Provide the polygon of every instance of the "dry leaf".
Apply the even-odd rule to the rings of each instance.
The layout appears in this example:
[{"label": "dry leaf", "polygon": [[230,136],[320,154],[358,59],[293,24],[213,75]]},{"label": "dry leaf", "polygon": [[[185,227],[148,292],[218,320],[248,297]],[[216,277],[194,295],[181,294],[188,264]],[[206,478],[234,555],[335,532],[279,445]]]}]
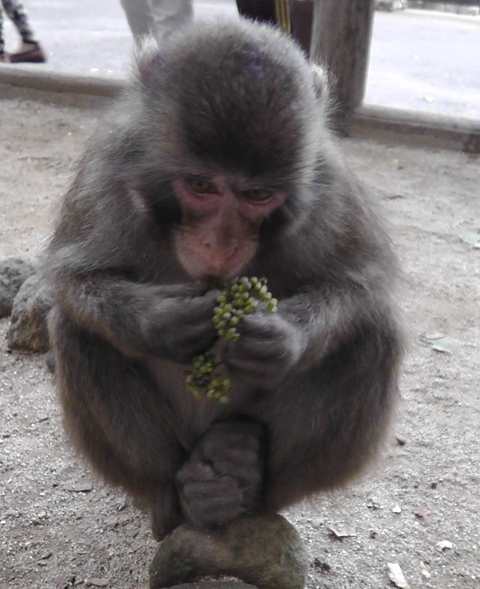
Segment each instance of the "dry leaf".
[{"label": "dry leaf", "polygon": [[323,527],[324,523],[324,522],[321,518],[317,518],[312,521],[312,527],[316,529]]},{"label": "dry leaf", "polygon": [[410,587],[406,581],[402,571],[398,563],[387,563],[389,571],[389,577],[392,582],[400,589],[410,589]]},{"label": "dry leaf", "polygon": [[434,350],[441,353],[452,354],[453,352],[451,343],[444,333],[436,332],[430,333],[423,333],[418,336],[418,340],[420,344],[431,347]]},{"label": "dry leaf", "polygon": [[452,346],[449,340],[445,338],[446,339],[440,339],[434,342],[432,346],[432,350],[442,353],[451,354],[453,353]]},{"label": "dry leaf", "polygon": [[55,589],[67,589],[73,586],[73,585],[75,581],[75,577],[70,575],[63,575],[59,577],[57,577],[54,581],[55,585]]},{"label": "dry leaf", "polygon": [[108,581],[106,579],[98,578],[93,578],[86,582],[87,585],[98,587],[104,587],[108,585]]},{"label": "dry leaf", "polygon": [[427,579],[431,577],[431,573],[429,571],[428,565],[424,562],[420,562],[420,566],[422,575]]},{"label": "dry leaf", "polygon": [[480,235],[476,233],[465,233],[467,234],[460,235],[460,238],[466,243],[470,245],[475,249],[480,249]]},{"label": "dry leaf", "polygon": [[429,525],[429,518],[424,508],[419,506],[415,508],[414,512],[413,512],[416,517],[421,520],[424,525],[427,526]]},{"label": "dry leaf", "polygon": [[323,561],[318,558],[315,558],[313,562],[313,567],[318,571],[324,574],[327,574],[331,572],[331,567],[328,563]]},{"label": "dry leaf", "polygon": [[443,541],[441,541],[436,544],[436,549],[441,552],[452,549],[454,547],[453,546],[452,542],[445,540]]},{"label": "dry leaf", "polygon": [[40,556],[39,560],[46,560],[52,557],[53,556],[53,552],[51,551],[49,551]]},{"label": "dry leaf", "polygon": [[370,498],[367,503],[367,508],[368,508],[372,510],[377,510],[381,509],[381,506],[379,502],[373,498]]},{"label": "dry leaf", "polygon": [[430,345],[435,341],[444,339],[446,336],[446,334],[439,332],[425,332],[427,333],[422,333],[418,336],[419,342],[425,345]]},{"label": "dry leaf", "polygon": [[352,531],[348,529],[344,529],[342,530],[335,528],[332,526],[328,526],[329,532],[330,530],[330,535],[336,538],[337,539],[341,540],[346,537],[353,537],[357,535]]},{"label": "dry leaf", "polygon": [[78,493],[85,492],[90,492],[94,489],[92,483],[88,482],[79,482],[79,483],[67,485],[65,486],[65,490],[73,492],[80,492]]}]

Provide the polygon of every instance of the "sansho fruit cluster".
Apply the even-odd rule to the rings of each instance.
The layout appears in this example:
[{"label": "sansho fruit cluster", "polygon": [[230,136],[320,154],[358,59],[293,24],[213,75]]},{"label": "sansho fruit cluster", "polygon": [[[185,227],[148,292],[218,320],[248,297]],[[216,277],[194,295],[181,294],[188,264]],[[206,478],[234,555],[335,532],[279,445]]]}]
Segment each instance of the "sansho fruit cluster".
[{"label": "sansho fruit cluster", "polygon": [[[277,310],[277,301],[268,290],[266,278],[242,277],[234,280],[217,298],[218,305],[214,308],[214,314],[213,321],[219,336],[230,342],[235,342],[239,337],[236,327],[245,315],[254,312],[261,303],[266,304],[267,310],[274,314]],[[213,350],[194,358],[190,367],[186,374],[186,385],[196,399],[202,398],[213,399],[224,405],[229,401],[228,393],[231,388],[231,381],[218,375],[216,371],[222,363]]]}]

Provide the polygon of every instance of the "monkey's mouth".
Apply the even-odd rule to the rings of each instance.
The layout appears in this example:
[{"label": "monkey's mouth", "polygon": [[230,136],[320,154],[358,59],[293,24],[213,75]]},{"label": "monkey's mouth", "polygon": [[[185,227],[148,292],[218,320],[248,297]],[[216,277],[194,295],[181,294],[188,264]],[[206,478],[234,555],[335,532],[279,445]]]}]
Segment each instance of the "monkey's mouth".
[{"label": "monkey's mouth", "polygon": [[242,275],[249,260],[245,260],[245,256],[239,255],[237,259],[232,259],[232,257],[217,264],[208,264],[202,259],[192,257],[188,258],[180,255],[180,261],[185,271],[193,278],[209,284],[214,288],[222,287],[230,282],[235,278]]},{"label": "monkey's mouth", "polygon": [[223,278],[219,276],[211,275],[207,275],[204,280],[205,286],[207,291],[210,290],[223,289],[229,282]]}]

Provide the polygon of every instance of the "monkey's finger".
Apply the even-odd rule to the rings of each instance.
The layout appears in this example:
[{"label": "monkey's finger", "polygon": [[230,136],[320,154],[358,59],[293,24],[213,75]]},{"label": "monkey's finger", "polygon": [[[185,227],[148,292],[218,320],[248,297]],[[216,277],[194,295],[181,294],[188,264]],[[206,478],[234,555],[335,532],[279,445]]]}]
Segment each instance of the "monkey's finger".
[{"label": "monkey's finger", "polygon": [[192,458],[198,459],[203,463],[210,465],[217,475],[231,475],[239,481],[242,488],[251,487],[256,487],[261,483],[263,470],[263,453],[265,446],[266,431],[264,426],[255,420],[232,418],[213,423],[198,443]]},{"label": "monkey's finger", "polygon": [[254,337],[258,339],[267,341],[272,340],[276,340],[288,333],[290,326],[288,322],[279,315],[255,311],[257,312],[245,316],[238,325],[237,330],[240,336],[239,342],[241,338]]},{"label": "monkey's finger", "polygon": [[293,345],[283,333],[282,335],[275,339],[258,337],[240,337],[238,341],[224,349],[222,360],[228,364],[234,366],[238,364],[257,363],[285,362],[290,364],[290,357],[298,356],[294,352]]},{"label": "monkey's finger", "polygon": [[207,324],[203,327],[196,326],[196,328],[183,333],[172,334],[169,338],[168,348],[171,352],[173,359],[182,362],[188,362],[195,356],[200,354],[212,347],[218,336],[214,328],[213,331]]},{"label": "monkey's finger", "polygon": [[215,503],[219,504],[223,501],[227,504],[237,503],[241,501],[241,492],[238,486],[236,479],[226,475],[212,477],[210,480],[195,481],[191,481],[185,484],[181,488],[181,495],[191,504],[202,504],[206,505],[210,503]]},{"label": "monkey's finger", "polygon": [[200,526],[220,525],[228,522],[240,516],[245,510],[242,504],[243,497],[236,480],[230,477],[219,477],[214,480],[194,483],[185,486],[181,491],[180,498],[182,509],[186,518],[195,525]]},{"label": "monkey's finger", "polygon": [[215,297],[211,295],[192,298],[166,298],[159,300],[154,311],[157,324],[168,332],[181,334],[187,330],[195,330],[199,328],[201,332],[203,327],[208,326],[209,330],[213,328],[213,309],[215,305]]},{"label": "monkey's finger", "polygon": [[204,281],[197,281],[192,283],[183,283],[171,285],[159,285],[156,287],[156,291],[160,296],[170,298],[184,297],[185,298],[201,297],[207,295],[215,299],[221,292],[217,289],[210,289]]},{"label": "monkey's finger", "polygon": [[274,367],[268,367],[265,362],[257,358],[249,359],[249,360],[237,358],[233,358],[226,362],[229,371],[233,376],[238,375],[254,377],[259,376],[263,378],[267,375],[273,372],[277,372],[279,374],[283,374],[282,366]]}]

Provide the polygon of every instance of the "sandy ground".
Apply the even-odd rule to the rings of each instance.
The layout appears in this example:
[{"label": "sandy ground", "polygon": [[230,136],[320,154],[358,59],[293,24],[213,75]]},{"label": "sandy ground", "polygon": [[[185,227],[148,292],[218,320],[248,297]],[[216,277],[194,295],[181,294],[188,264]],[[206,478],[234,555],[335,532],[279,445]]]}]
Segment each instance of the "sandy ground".
[{"label": "sandy ground", "polygon": [[[475,234],[480,234],[480,158],[455,152],[426,150],[347,139],[342,143],[353,167],[382,203],[405,271],[405,285],[400,295],[412,338],[402,381],[403,402],[383,460],[374,471],[350,489],[316,499],[285,514],[300,529],[312,560],[308,588],[349,589],[392,587],[386,563],[399,563],[411,588],[476,589],[480,587],[480,457],[479,444],[480,406],[479,383],[480,349],[480,249],[474,248]],[[71,451],[62,429],[60,413],[44,358],[8,352],[5,341],[6,319],[0,323],[0,585],[1,589],[63,589],[72,583],[125,589],[147,587],[147,568],[155,550],[147,519],[122,493],[102,485]],[[0,257],[38,254],[48,233],[55,199],[65,190],[85,138],[92,132],[99,112],[92,101],[67,98],[57,105],[37,94],[0,87]],[[337,539],[332,528],[345,537]]]}]

